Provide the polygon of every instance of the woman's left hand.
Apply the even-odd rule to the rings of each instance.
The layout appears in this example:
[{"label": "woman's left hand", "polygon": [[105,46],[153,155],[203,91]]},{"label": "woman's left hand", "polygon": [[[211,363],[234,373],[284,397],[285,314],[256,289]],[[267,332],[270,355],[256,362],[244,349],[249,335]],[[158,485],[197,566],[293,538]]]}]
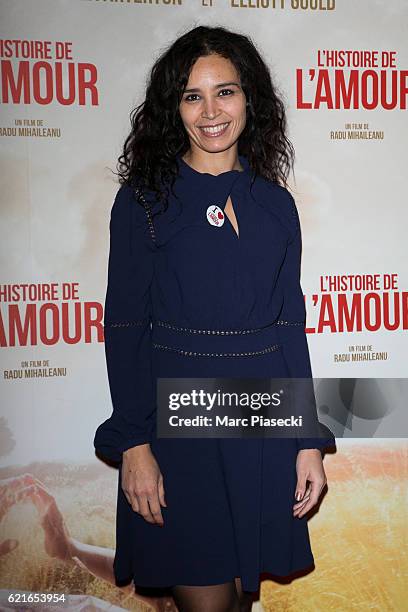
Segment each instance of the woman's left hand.
[{"label": "woman's left hand", "polygon": [[[295,495],[297,502],[293,506],[293,516],[300,518],[306,514],[310,509],[316,505],[322,490],[326,484],[327,480],[323,465],[322,456],[319,449],[303,449],[298,451],[296,463],[297,479],[297,483]],[[309,480],[309,486],[305,485]]]}]

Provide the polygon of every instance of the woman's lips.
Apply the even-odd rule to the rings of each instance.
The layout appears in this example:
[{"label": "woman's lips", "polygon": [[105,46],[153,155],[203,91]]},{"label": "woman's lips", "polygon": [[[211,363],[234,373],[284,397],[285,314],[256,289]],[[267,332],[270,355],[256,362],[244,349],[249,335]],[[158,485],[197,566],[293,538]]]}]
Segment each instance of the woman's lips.
[{"label": "woman's lips", "polygon": [[222,136],[226,131],[228,129],[229,123],[225,123],[217,126],[214,126],[214,128],[208,129],[201,127],[199,128],[204,136],[208,137],[209,138],[214,138]]}]

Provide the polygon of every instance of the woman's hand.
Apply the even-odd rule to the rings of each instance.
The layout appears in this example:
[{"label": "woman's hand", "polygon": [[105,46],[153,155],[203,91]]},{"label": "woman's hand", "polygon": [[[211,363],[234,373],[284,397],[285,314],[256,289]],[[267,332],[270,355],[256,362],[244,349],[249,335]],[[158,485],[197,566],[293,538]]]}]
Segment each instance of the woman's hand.
[{"label": "woman's hand", "polygon": [[163,478],[158,464],[148,444],[133,447],[123,452],[122,475],[122,488],[127,499],[133,510],[141,514],[148,522],[162,526],[164,523],[160,505],[167,507],[164,497],[164,491]]},{"label": "woman's hand", "polygon": [[[303,517],[317,502],[320,496],[321,492],[327,481],[326,475],[323,466],[322,456],[319,449],[303,449],[298,452],[296,464],[297,476],[297,483],[295,497],[298,502],[293,505],[293,515],[299,518]],[[309,484],[306,489],[306,480]]]}]

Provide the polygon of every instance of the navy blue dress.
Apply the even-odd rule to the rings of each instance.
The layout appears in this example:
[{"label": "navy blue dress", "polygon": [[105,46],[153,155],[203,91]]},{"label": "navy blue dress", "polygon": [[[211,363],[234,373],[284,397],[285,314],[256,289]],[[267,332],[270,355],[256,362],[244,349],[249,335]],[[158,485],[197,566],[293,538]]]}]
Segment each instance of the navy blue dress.
[{"label": "navy blue dress", "polygon": [[[304,448],[324,448],[334,444],[334,438],[244,438],[180,439],[156,438],[156,377],[221,377],[230,378],[312,377],[305,327],[305,305],[300,282],[301,231],[295,202],[288,189],[258,176],[251,185],[252,172],[246,157],[238,156],[244,171],[230,170],[217,176],[196,171],[179,157],[175,191],[164,214],[152,217],[156,209],[153,199],[147,207],[140,206],[130,186],[120,186],[111,211],[109,264],[104,323],[106,360],[113,407],[112,415],[97,428],[94,444],[99,454],[120,463],[123,450],[149,441],[163,475],[167,507],[161,508],[165,527],[153,525],[131,509],[121,488],[121,472],[119,468],[114,569],[118,583],[133,578],[135,585],[153,587],[218,584],[241,577],[244,590],[258,591],[261,572],[284,576],[313,564],[306,517],[293,517],[297,451]],[[230,194],[239,229],[239,237],[227,216],[218,226],[207,221],[207,207],[215,205],[223,210]]]}]

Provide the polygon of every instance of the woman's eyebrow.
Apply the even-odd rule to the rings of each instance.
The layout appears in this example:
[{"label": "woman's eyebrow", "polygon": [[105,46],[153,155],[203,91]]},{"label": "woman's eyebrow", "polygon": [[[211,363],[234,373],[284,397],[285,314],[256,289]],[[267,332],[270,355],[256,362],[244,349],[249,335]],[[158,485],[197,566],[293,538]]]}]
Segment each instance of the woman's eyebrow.
[{"label": "woman's eyebrow", "polygon": [[[224,82],[226,83],[221,83],[214,85],[213,89],[217,89],[221,87],[225,87],[230,85],[234,85],[238,87],[240,87],[240,84],[236,82]],[[198,92],[201,91],[200,88],[191,88],[190,89],[186,89],[185,88],[184,93]]]}]

